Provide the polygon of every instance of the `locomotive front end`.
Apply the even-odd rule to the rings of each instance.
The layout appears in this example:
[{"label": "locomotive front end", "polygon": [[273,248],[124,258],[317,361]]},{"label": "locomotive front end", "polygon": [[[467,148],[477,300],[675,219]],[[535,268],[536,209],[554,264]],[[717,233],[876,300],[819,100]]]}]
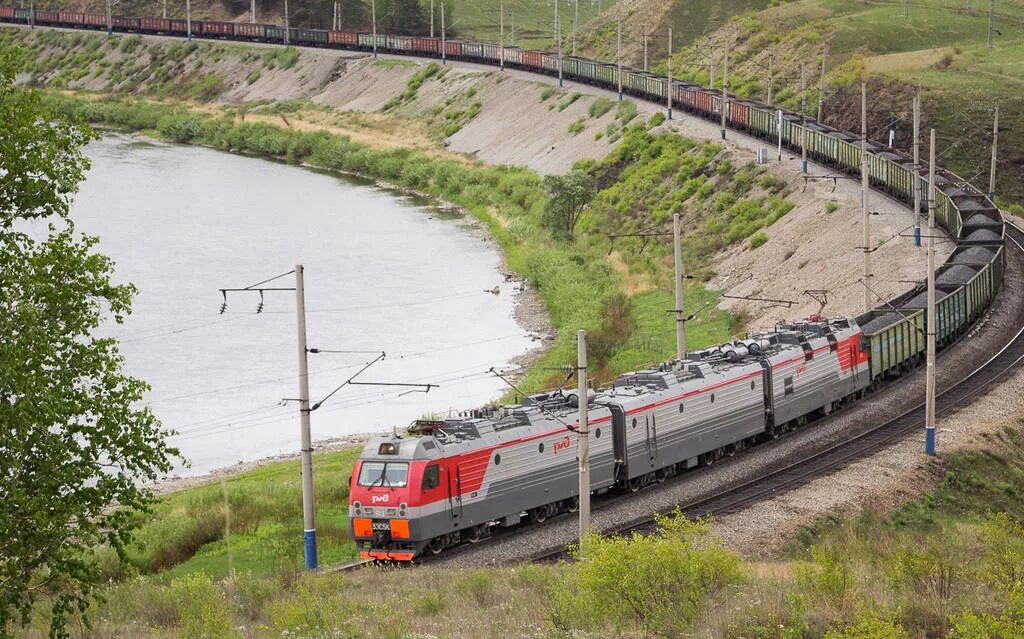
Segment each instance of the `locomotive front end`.
[{"label": "locomotive front end", "polygon": [[358,548],[362,558],[386,561],[410,561],[421,552],[427,541],[420,538],[423,476],[428,457],[419,438],[384,437],[375,439],[367,444],[355,466],[350,483],[349,511],[350,533]]}]

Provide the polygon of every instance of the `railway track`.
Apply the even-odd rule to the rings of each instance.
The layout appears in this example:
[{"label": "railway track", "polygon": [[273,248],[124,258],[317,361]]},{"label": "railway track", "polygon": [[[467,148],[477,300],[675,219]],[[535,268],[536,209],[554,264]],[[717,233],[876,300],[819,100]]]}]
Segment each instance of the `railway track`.
[{"label": "railway track", "polygon": [[[678,505],[683,514],[691,518],[711,514],[720,515],[738,511],[757,503],[783,494],[842,468],[852,462],[865,458],[922,428],[925,407],[923,402],[895,417],[857,436],[762,476],[738,485],[710,497]],[[1009,341],[986,362],[936,397],[936,414],[941,415],[970,404],[1024,361],[1024,326],[1021,326]],[[650,515],[601,531],[605,534],[649,533],[655,530],[655,517]],[[540,550],[527,558],[531,562],[552,562],[568,557],[565,546]],[[1024,255],[1024,230],[1007,221],[1007,240]],[[666,515],[674,512],[674,508],[660,511],[656,514]]]}]

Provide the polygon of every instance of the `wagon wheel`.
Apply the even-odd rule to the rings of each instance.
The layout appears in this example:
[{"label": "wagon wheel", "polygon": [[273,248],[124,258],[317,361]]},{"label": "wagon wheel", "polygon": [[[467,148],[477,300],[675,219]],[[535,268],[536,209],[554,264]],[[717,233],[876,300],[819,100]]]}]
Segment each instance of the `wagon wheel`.
[{"label": "wagon wheel", "polygon": [[655,472],[655,481],[659,484],[664,483],[668,477],[669,473],[668,469],[661,469]]},{"label": "wagon wheel", "polygon": [[642,485],[642,478],[637,477],[629,480],[628,485],[629,491],[633,493],[638,492]]}]

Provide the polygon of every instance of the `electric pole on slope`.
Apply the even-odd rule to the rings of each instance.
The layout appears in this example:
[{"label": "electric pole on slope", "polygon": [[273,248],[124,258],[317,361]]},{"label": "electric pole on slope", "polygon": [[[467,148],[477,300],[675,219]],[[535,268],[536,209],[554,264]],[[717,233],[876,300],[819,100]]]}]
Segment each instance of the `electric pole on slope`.
[{"label": "electric pole on slope", "polygon": [[500,71],[505,71],[504,58],[504,44],[505,40],[504,21],[504,2],[502,1],[499,6],[500,15],[499,20],[500,37],[499,40],[499,67]]},{"label": "electric pole on slope", "polygon": [[987,46],[989,49],[993,48],[994,15],[995,0],[990,0],[990,6],[988,27],[988,31]]},{"label": "electric pole on slope", "polygon": [[825,79],[827,68],[828,47],[827,44],[823,50],[823,53],[819,88],[817,120],[820,124],[823,120],[823,112],[825,96]]},{"label": "electric pole on slope", "polygon": [[442,63],[446,64],[447,60],[446,55],[446,32],[445,9],[443,0],[440,4],[441,14],[440,19],[441,25],[441,49]]},{"label": "electric pole on slope", "polygon": [[995,107],[992,148],[990,175],[988,195],[989,199],[994,202],[996,187],[997,149],[998,143],[999,119],[999,107],[997,103]]},{"label": "electric pole on slope", "polygon": [[681,221],[679,212],[675,212],[673,218],[674,263],[675,283],[675,308],[677,351],[677,358],[681,360],[686,357],[686,343],[684,295],[682,267],[681,234]]},{"label": "electric pole on slope", "polygon": [[935,130],[931,128],[930,135],[928,205],[929,212],[927,254],[928,283],[926,328],[927,332],[926,397],[925,438],[925,453],[930,456],[936,456],[935,430],[935,408],[936,374],[935,354],[936,350],[936,328],[934,251],[936,199],[935,170],[936,159]]},{"label": "electric pole on slope", "polygon": [[557,46],[558,81],[558,86],[563,88],[563,53],[561,37],[561,25],[559,19],[559,0],[554,0],[555,35]]},{"label": "electric pole on slope", "polygon": [[621,16],[617,22],[617,44],[616,57],[617,71],[618,99],[621,103],[623,99],[622,69],[621,48]]},{"label": "electric pole on slope", "polygon": [[434,38],[434,10],[435,0],[430,0],[430,38]]},{"label": "electric pole on slope", "polygon": [[[373,49],[373,57],[377,59],[378,51],[376,20],[376,11],[375,0],[371,0],[372,43]],[[442,36],[442,60],[443,58],[443,34]],[[442,23],[443,21],[443,4],[442,6]]]},{"label": "electric pole on slope", "polygon": [[587,351],[585,331],[581,330],[578,333],[578,360],[577,365],[579,422],[578,433],[579,477],[579,536],[581,547],[585,535],[590,527],[590,480],[589,457],[589,432],[588,413],[589,397],[587,381]]},{"label": "electric pole on slope", "polygon": [[284,42],[287,46],[290,42],[290,20],[289,13],[288,0],[284,0]]},{"label": "electric pole on slope", "polygon": [[577,27],[579,20],[579,0],[575,0],[575,4],[574,9],[575,12],[574,17],[572,37],[572,56],[576,58],[577,52]]},{"label": "electric pole on slope", "polygon": [[727,117],[729,105],[727,89],[728,85],[728,71],[729,49],[727,44],[724,51],[723,66],[722,99],[721,102],[721,128],[720,132],[722,140],[726,140]]},{"label": "electric pole on slope", "polygon": [[914,167],[912,179],[914,222],[914,240],[916,246],[921,247],[921,236],[920,213],[921,203],[920,156],[920,126],[921,92],[919,87],[917,94],[913,100],[913,157]]},{"label": "electric pole on slope", "polygon": [[[253,24],[256,22],[256,5],[255,0],[251,0],[250,5],[250,23]],[[338,4],[336,1],[334,4],[334,20],[335,26],[338,22]],[[166,6],[166,0],[165,1],[165,8]],[[337,25],[334,28],[337,29]]]},{"label": "electric pole on slope", "polygon": [[[112,35],[112,11],[111,0],[106,0],[106,10],[107,32],[108,36]],[[34,10],[30,10],[30,22],[34,20]]]},{"label": "electric pole on slope", "polygon": [[167,0],[163,0],[163,5],[162,18],[166,20],[168,16],[167,15]]},{"label": "electric pole on slope", "polygon": [[862,127],[861,152],[862,205],[863,246],[864,262],[864,280],[866,284],[864,292],[864,310],[868,313],[872,308],[872,299],[870,287],[871,279],[871,248],[870,244],[869,207],[868,201],[869,193],[869,170],[867,144],[867,101],[866,82],[862,82],[862,96],[861,104],[862,108],[861,121]]},{"label": "electric pole on slope", "polygon": [[801,66],[801,133],[800,138],[802,161],[802,173],[806,175],[808,171],[807,146],[806,121],[806,93],[807,89],[806,74],[806,64],[802,63]]},{"label": "electric pole on slope", "polygon": [[645,23],[643,33],[643,70],[645,73],[648,72],[648,40],[647,27]]},{"label": "electric pole on slope", "polygon": [[191,42],[192,38],[191,19],[190,0],[186,0],[186,12],[187,34],[187,41]]},{"label": "electric pole on slope", "polygon": [[773,105],[773,65],[774,53],[770,49],[768,59],[768,76],[767,99],[767,104],[769,107]]},{"label": "electric pole on slope", "polygon": [[668,30],[668,49],[667,72],[667,83],[666,87],[667,105],[667,119],[672,121],[672,64],[673,32],[671,26]]}]

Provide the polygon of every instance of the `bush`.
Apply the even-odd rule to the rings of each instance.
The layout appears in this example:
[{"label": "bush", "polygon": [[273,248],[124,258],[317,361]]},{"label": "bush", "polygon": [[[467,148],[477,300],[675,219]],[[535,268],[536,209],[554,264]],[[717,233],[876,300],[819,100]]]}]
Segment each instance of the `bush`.
[{"label": "bush", "polygon": [[750,238],[749,245],[750,250],[754,250],[765,244],[769,240],[766,234],[762,232],[758,232]]},{"label": "bush", "polygon": [[577,135],[585,129],[585,119],[582,117],[571,123],[568,128],[568,132],[573,135]]},{"label": "bush", "polygon": [[239,636],[232,624],[230,611],[222,593],[205,573],[194,573],[172,581],[171,588],[180,611],[180,621],[183,634],[191,639],[220,639]]},{"label": "bush", "polygon": [[628,623],[636,623],[643,627],[645,635],[677,634],[678,630],[695,620],[706,598],[741,580],[739,557],[724,549],[712,534],[709,520],[687,520],[678,512],[672,517],[658,517],[658,531],[648,537],[635,533],[629,537],[605,537],[589,533],[572,552],[578,561],[566,567],[563,575],[549,591],[551,604],[549,618],[558,629],[586,628],[609,624],[619,628]]},{"label": "bush", "polygon": [[611,99],[604,97],[597,97],[590,105],[588,111],[591,118],[599,118],[606,114],[613,108],[614,104]]},{"label": "bush", "polygon": [[540,101],[543,102],[549,99],[554,93],[554,88],[550,86],[544,86],[541,90],[540,97]]},{"label": "bush", "polygon": [[665,114],[659,111],[652,115],[648,123],[648,129],[652,129],[658,127],[666,121],[666,117]]}]

